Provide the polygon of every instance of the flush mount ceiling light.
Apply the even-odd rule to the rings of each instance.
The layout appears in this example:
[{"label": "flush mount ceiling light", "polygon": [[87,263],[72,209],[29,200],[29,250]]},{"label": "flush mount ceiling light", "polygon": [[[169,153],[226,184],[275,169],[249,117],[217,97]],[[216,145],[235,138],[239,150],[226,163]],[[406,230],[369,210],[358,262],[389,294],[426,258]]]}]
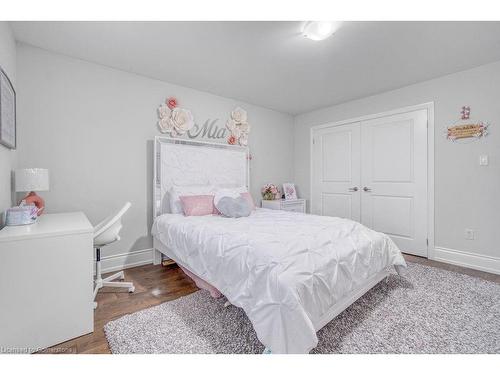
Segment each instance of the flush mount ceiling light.
[{"label": "flush mount ceiling light", "polygon": [[303,36],[309,39],[316,41],[324,40],[332,35],[340,28],[341,22],[314,21],[310,21],[305,23],[303,30]]}]

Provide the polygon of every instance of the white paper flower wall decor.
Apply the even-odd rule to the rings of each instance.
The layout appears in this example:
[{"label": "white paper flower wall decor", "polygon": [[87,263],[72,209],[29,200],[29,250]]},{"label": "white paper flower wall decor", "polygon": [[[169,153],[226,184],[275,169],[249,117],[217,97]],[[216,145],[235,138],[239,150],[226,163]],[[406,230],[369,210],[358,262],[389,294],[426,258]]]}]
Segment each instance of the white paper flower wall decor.
[{"label": "white paper flower wall decor", "polygon": [[243,109],[237,106],[231,113],[231,118],[227,121],[226,126],[230,133],[230,134],[227,140],[228,143],[233,145],[237,143],[242,146],[248,146],[248,138],[250,130],[250,126],[247,120],[247,112]]},{"label": "white paper flower wall decor", "polygon": [[184,135],[188,131],[194,126],[194,119],[192,113],[188,110],[177,107],[177,100],[174,98],[168,98],[165,104],[161,105],[158,110],[159,119],[158,124],[159,128],[162,133],[166,133],[173,137]]}]

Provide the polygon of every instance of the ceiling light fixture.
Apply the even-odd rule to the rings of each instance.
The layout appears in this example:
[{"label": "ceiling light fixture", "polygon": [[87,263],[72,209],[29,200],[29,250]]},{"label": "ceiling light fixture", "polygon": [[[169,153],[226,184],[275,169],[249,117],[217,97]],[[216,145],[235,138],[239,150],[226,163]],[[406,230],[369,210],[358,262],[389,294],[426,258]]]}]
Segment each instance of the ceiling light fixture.
[{"label": "ceiling light fixture", "polygon": [[305,23],[303,30],[303,36],[309,39],[316,41],[324,40],[332,35],[340,28],[341,22],[314,21],[309,21]]}]

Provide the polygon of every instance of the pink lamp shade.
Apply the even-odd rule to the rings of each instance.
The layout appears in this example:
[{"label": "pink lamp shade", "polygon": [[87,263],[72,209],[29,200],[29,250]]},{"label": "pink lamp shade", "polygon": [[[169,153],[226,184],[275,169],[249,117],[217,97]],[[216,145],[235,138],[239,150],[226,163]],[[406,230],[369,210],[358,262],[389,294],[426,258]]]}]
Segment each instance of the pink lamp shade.
[{"label": "pink lamp shade", "polygon": [[30,168],[26,169],[19,169],[15,171],[15,188],[16,192],[29,192],[23,199],[26,204],[34,204],[38,209],[38,215],[42,214],[45,207],[45,203],[42,197],[39,196],[34,192],[39,191],[45,191],[49,190],[49,175],[47,169],[37,168]]}]

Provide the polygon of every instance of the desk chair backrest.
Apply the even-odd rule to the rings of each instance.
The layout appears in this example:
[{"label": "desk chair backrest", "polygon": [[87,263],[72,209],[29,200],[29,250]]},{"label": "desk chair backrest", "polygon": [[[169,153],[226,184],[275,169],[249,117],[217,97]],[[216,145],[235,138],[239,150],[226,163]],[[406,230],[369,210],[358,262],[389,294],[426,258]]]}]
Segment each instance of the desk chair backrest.
[{"label": "desk chair backrest", "polygon": [[121,219],[127,210],[131,207],[131,203],[127,202],[117,213],[108,217],[102,221],[94,227],[94,247],[98,247],[107,245],[120,239],[119,234],[122,227]]}]

